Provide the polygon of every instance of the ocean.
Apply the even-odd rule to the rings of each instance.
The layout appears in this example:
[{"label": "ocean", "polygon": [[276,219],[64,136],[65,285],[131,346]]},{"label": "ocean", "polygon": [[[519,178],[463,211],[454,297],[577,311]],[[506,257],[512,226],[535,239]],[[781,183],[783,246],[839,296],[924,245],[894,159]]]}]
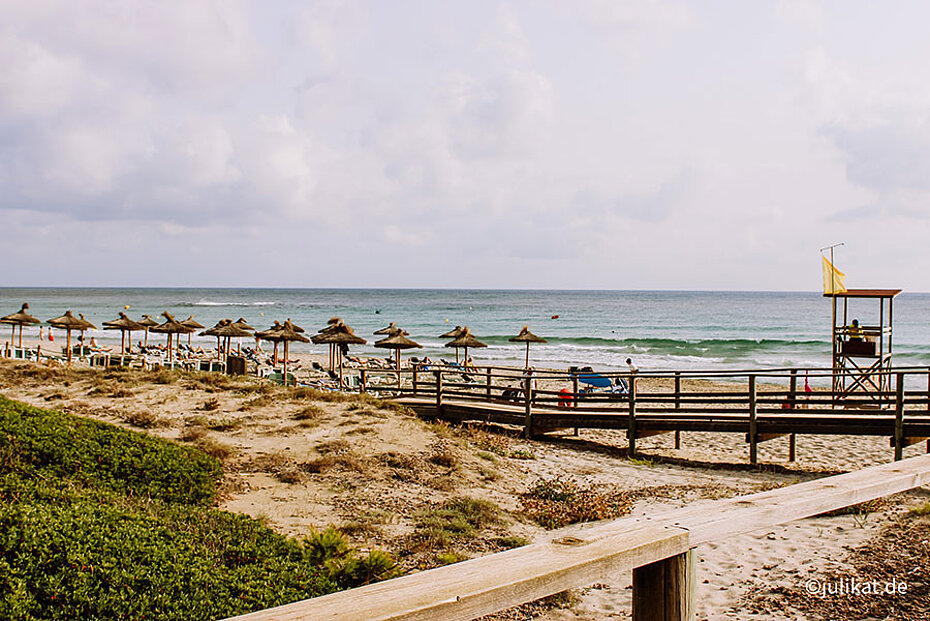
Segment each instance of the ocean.
[{"label": "ocean", "polygon": [[[369,343],[352,349],[359,356],[387,356],[387,351],[371,347],[374,331],[394,321],[425,348],[406,355],[454,358],[454,351],[444,347],[439,335],[458,325],[467,325],[488,348],[469,351],[477,363],[523,364],[525,345],[507,341],[525,325],[550,342],[531,346],[531,363],[542,367],[561,368],[582,364],[606,371],[623,370],[629,357],[643,370],[702,370],[786,367],[830,367],[831,304],[817,292],[585,291],[402,289],[187,289],[137,288],[0,288],[0,314],[16,312],[22,302],[29,302],[31,314],[45,321],[70,309],[99,326],[129,305],[128,315],[137,320],[144,312],[156,317],[165,309],[181,320],[190,316],[209,327],[222,318],[243,319],[262,330],[274,321],[289,318],[312,333],[325,326],[328,319],[338,315]],[[894,366],[930,366],[930,293],[903,293],[894,301]],[[866,325],[878,323],[878,301],[857,300],[850,313]],[[119,331],[92,331],[99,343],[119,344]],[[326,346],[296,344],[294,350],[326,353]],[[215,339],[193,336],[194,341],[210,346]],[[6,325],[0,329],[0,342],[10,339]],[[26,338],[38,336],[38,327],[25,330]],[[151,335],[150,339],[163,340],[163,335]]]}]

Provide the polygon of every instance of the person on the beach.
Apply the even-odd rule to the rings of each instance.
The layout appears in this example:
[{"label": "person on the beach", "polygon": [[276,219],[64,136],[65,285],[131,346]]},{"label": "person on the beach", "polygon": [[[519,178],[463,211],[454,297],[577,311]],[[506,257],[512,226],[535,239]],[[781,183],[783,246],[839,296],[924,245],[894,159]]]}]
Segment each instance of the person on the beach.
[{"label": "person on the beach", "polygon": [[636,365],[634,365],[631,358],[627,358],[626,363],[628,367],[630,373],[633,374],[637,373],[639,369]]},{"label": "person on the beach", "polygon": [[848,340],[850,341],[861,342],[863,339],[863,331],[859,323],[858,319],[853,319],[851,324],[848,329]]},{"label": "person on the beach", "polygon": [[40,326],[39,333],[39,338],[40,342],[44,341],[44,327]]},{"label": "person on the beach", "polygon": [[523,392],[526,393],[526,382],[525,380],[529,379],[529,385],[531,393],[531,398],[535,400],[535,396],[538,388],[537,380],[534,374],[534,367],[528,367],[525,372],[523,376],[524,381],[523,384]]}]

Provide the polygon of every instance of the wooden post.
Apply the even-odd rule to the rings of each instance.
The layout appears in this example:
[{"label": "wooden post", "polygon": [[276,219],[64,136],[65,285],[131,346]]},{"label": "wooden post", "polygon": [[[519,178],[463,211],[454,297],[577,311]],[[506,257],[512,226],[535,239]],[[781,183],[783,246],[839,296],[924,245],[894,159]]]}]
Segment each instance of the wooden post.
[{"label": "wooden post", "polygon": [[632,617],[633,621],[689,621],[694,619],[694,587],[695,583],[694,558],[692,550],[662,560],[638,567],[633,569]]},{"label": "wooden post", "polygon": [[360,393],[367,393],[367,369],[363,368],[360,371]]},{"label": "wooden post", "polygon": [[636,433],[635,410],[636,395],[635,376],[631,373],[629,376],[629,384],[628,403],[629,407],[628,422],[628,430],[629,456],[634,456],[636,451]]},{"label": "wooden post", "polygon": [[418,379],[419,365],[415,364],[412,368],[412,391],[415,396],[418,392]]},{"label": "wooden post", "polygon": [[756,402],[756,375],[750,375],[748,389],[749,393],[748,397],[749,401],[749,431],[750,453],[750,460],[751,464],[757,464],[758,459],[757,450],[757,442],[758,438],[757,430],[756,411],[757,407]]},{"label": "wooden post", "polygon": [[904,405],[903,401],[904,393],[904,373],[896,373],[895,400],[895,414],[894,437],[894,457],[895,461],[900,461],[903,457],[904,438],[903,427],[903,415]]},{"label": "wooden post", "polygon": [[578,373],[572,372],[572,384],[573,386],[572,390],[573,394],[572,405],[573,409],[577,409],[578,405],[579,397],[579,382],[577,374]]},{"label": "wooden post", "polygon": [[[790,369],[789,392],[789,397],[790,409],[794,410],[797,406],[797,369]],[[796,462],[796,434],[792,432],[789,436],[789,462]]]},{"label": "wooden post", "polygon": [[490,399],[492,394],[492,370],[490,365],[486,369],[486,395],[487,399]]},{"label": "wooden post", "polygon": [[[680,372],[675,372],[674,382],[675,402],[674,408],[677,412],[681,407],[680,399],[681,385],[681,376]],[[674,439],[675,437],[675,449],[678,450],[681,448],[680,439],[681,441],[680,430],[675,430]]]},{"label": "wooden post", "polygon": [[533,431],[532,418],[532,376],[527,376],[524,380],[525,404],[525,412],[524,435],[527,439],[532,438]]},{"label": "wooden post", "polygon": [[436,379],[436,395],[435,393],[436,400],[437,416],[441,416],[442,412],[442,371],[438,370],[434,372]]}]

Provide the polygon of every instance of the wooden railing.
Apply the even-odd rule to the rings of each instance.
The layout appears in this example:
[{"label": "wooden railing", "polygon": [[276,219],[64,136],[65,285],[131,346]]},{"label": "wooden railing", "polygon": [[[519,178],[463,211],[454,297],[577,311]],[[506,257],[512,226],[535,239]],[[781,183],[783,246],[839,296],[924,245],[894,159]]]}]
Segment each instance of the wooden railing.
[{"label": "wooden railing", "polygon": [[693,549],[700,544],[766,528],[886,496],[930,483],[930,454],[805,483],[652,516],[594,523],[555,532],[531,545],[387,581],[237,617],[238,621],[466,621],[572,588],[586,586],[633,569],[633,620],[638,621],[681,621],[693,618],[695,585]]},{"label": "wooden railing", "polygon": [[[832,383],[833,370],[790,369],[737,371],[596,374],[616,385],[618,378],[626,383],[627,391],[580,391],[579,382],[588,372],[536,371],[530,379],[519,368],[495,367],[466,370],[438,365],[426,372],[416,369],[402,369],[400,377],[392,370],[391,382],[367,383],[379,370],[363,370],[361,389],[389,397],[402,398],[420,411],[455,420],[477,420],[522,426],[526,437],[558,428],[609,428],[626,430],[631,453],[635,453],[637,439],[663,433],[675,433],[678,447],[681,431],[726,431],[746,434],[752,464],[758,461],[758,443],[788,436],[790,460],[795,460],[796,434],[883,435],[889,437],[896,459],[902,459],[904,448],[925,440],[930,453],[930,368],[907,368],[884,373],[886,390],[842,394],[820,386],[808,393],[799,388],[799,378],[808,377],[816,384]],[[564,388],[535,389],[536,383]],[[694,379],[705,382],[697,390]]]}]

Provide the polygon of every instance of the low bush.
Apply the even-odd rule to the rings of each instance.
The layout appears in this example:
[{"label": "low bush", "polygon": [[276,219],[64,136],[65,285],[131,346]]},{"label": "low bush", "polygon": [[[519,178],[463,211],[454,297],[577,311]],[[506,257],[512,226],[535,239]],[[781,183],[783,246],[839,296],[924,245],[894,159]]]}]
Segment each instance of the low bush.
[{"label": "low bush", "polygon": [[132,496],[157,497],[167,501],[190,503],[207,503],[213,500],[216,482],[221,473],[219,462],[201,452],[158,438],[130,431],[105,423],[68,414],[36,408],[0,397],[0,467],[19,476],[71,481],[75,484],[113,491]]},{"label": "low bush", "polygon": [[557,478],[546,480],[541,480],[520,498],[526,514],[542,526],[548,529],[558,528],[575,523],[619,517],[629,512],[633,504],[632,495],[619,492],[604,492],[595,488],[582,487],[570,480]]},{"label": "low bush", "polygon": [[0,619],[60,620],[81,619],[118,619],[203,620],[224,618],[308,598],[395,575],[394,561],[380,550],[362,554],[339,542],[342,535],[334,532],[322,539],[295,540],[279,534],[252,518],[210,508],[220,467],[216,460],[195,449],[71,415],[39,409],[0,398]]}]

